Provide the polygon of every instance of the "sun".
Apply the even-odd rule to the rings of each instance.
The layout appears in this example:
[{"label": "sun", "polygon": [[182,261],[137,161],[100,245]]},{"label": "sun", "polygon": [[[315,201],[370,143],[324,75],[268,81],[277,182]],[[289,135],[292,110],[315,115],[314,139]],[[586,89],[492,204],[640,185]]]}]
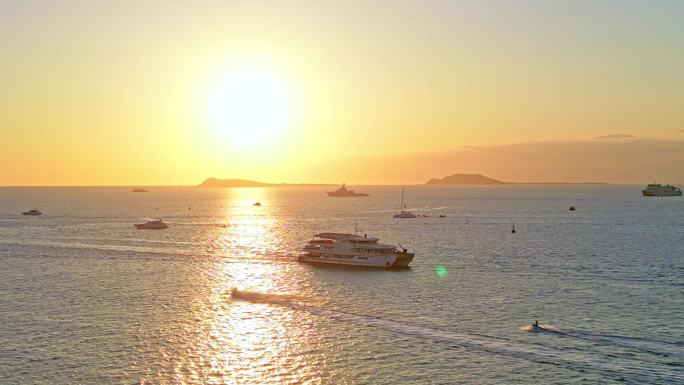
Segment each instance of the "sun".
[{"label": "sun", "polygon": [[287,121],[289,109],[289,97],[286,87],[272,75],[259,69],[249,68],[232,71],[224,76],[216,85],[211,95],[210,104],[210,112],[212,123],[218,131],[236,145],[249,147],[261,145],[274,141],[281,135],[285,128]]}]

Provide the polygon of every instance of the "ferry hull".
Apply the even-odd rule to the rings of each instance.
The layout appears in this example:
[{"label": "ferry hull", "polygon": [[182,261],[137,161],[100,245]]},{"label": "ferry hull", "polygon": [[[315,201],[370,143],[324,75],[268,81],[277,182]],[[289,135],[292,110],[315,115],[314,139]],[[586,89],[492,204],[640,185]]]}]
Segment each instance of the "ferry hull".
[{"label": "ferry hull", "polygon": [[362,259],[357,256],[333,255],[327,255],[315,256],[303,254],[298,257],[299,262],[323,266],[354,267],[360,268],[381,269],[408,269],[414,257],[414,253],[396,253],[398,255],[384,258],[380,257],[369,257],[366,259]]}]

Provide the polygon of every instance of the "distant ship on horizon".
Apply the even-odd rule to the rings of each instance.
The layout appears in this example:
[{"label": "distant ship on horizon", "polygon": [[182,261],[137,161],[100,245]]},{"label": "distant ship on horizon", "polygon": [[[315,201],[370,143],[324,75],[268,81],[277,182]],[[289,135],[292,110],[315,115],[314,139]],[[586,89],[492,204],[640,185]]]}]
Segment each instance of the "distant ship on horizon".
[{"label": "distant ship on horizon", "polygon": [[331,197],[356,197],[369,196],[369,194],[362,193],[358,193],[353,190],[348,190],[345,183],[344,182],[340,188],[336,190],[331,192],[327,192],[328,196]]},{"label": "distant ship on horizon", "polygon": [[650,184],[644,189],[642,191],[643,196],[652,197],[675,196],[682,196],[682,192],[681,189],[671,185],[663,185],[653,183],[655,184]]},{"label": "distant ship on horizon", "polygon": [[134,192],[149,192],[149,190],[147,190],[141,187],[136,187],[131,191]]}]

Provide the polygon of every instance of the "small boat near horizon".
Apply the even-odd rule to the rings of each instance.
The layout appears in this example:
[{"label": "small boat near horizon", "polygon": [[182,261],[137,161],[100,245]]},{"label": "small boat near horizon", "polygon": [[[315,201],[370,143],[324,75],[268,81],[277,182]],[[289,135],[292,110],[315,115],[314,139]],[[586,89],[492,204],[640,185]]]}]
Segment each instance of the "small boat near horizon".
[{"label": "small boat near horizon", "polygon": [[646,197],[654,197],[677,196],[683,196],[682,192],[680,188],[670,185],[663,185],[656,183],[652,184],[648,184],[646,188],[642,190],[642,195]]},{"label": "small boat near horizon", "polygon": [[38,209],[31,209],[31,210],[24,212],[22,212],[23,215],[30,216],[35,216],[42,215],[42,212]]},{"label": "small boat near horizon", "polygon": [[393,218],[402,218],[406,219],[413,218],[417,218],[417,216],[413,213],[409,211],[405,211],[406,207],[404,203],[404,187],[402,187],[401,200],[401,209],[399,213],[394,215]]},{"label": "small boat near horizon", "polygon": [[136,187],[131,191],[134,192],[149,192],[149,190],[147,190],[142,187]]},{"label": "small boat near horizon", "polygon": [[168,226],[164,221],[164,220],[160,218],[161,219],[152,220],[145,223],[139,224],[134,224],[134,226],[138,229],[164,229],[168,228]]},{"label": "small boat near horizon", "polygon": [[299,262],[330,265],[393,269],[403,269],[408,268],[414,257],[415,253],[409,253],[407,249],[390,244],[379,243],[379,238],[362,236],[356,234],[336,233],[318,233],[304,247],[298,258]]},{"label": "small boat near horizon", "polygon": [[343,183],[341,187],[338,189],[334,191],[328,192],[327,193],[329,197],[362,197],[369,196],[369,194],[363,193],[358,193],[353,190],[348,190],[345,183]]}]

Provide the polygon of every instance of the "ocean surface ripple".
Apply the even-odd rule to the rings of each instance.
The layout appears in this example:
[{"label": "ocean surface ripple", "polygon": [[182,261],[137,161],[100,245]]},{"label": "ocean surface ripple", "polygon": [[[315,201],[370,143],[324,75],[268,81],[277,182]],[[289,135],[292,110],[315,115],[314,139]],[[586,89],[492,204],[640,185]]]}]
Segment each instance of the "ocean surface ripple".
[{"label": "ocean surface ripple", "polygon": [[[524,185],[491,187],[406,187],[407,206],[426,216],[406,221],[392,218],[400,191],[397,187],[363,187],[369,198],[327,199],[326,188],[208,189],[185,187],[157,187],[144,194],[132,194],[128,188],[0,188],[0,383],[61,384],[86,383],[109,384],[454,384],[561,384],[600,383],[665,384],[684,383],[684,252],[684,199],[650,199],[639,196],[640,186]],[[298,263],[293,255],[313,234],[324,231],[354,232],[355,227],[388,243],[401,244],[417,254],[411,269],[404,271],[370,271],[315,267]],[[164,217],[171,227],[157,231],[136,230],[132,224],[158,217]],[[549,327],[545,332],[527,332],[534,319]],[[44,215],[30,218],[20,214],[30,208],[39,208]]]}]

